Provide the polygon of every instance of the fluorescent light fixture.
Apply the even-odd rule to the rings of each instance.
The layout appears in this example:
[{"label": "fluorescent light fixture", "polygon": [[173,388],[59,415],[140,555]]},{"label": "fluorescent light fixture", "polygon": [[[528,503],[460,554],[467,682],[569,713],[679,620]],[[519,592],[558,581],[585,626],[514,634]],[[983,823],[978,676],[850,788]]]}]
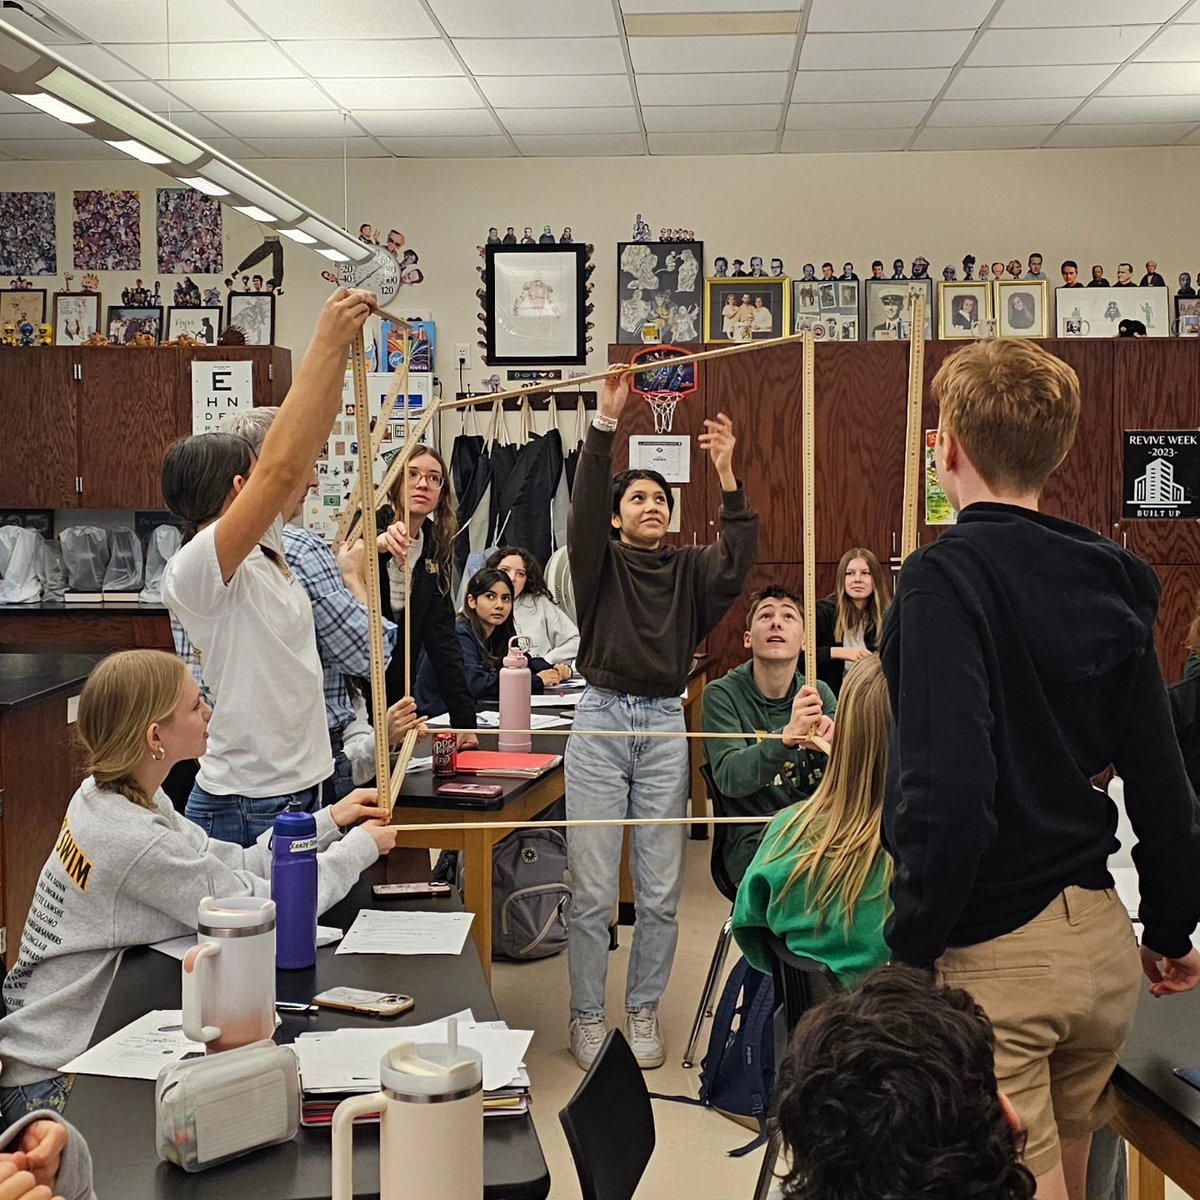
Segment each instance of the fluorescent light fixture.
[{"label": "fluorescent light fixture", "polygon": [[299,222],[299,228],[310,235],[345,254],[349,260],[362,261],[370,255],[371,249],[362,242],[352,237],[343,230],[314,216]]},{"label": "fluorescent light fixture", "polygon": [[316,252],[335,262],[345,262],[350,261],[348,257],[336,250],[325,248],[319,248]]},{"label": "fluorescent light fixture", "polygon": [[257,221],[264,222],[273,222],[281,219],[269,211],[254,205],[238,206],[233,206],[235,210]]},{"label": "fluorescent light fixture", "polygon": [[299,229],[285,228],[280,228],[280,233],[301,244],[316,244],[317,239]]},{"label": "fluorescent light fixture", "polygon": [[13,93],[14,97],[35,107],[65,123],[76,125],[94,123],[93,117],[67,104],[55,97],[44,93],[23,94]]},{"label": "fluorescent light fixture", "polygon": [[230,193],[205,179],[197,176],[188,178],[178,177],[180,182],[206,195],[217,197],[226,196]]},{"label": "fluorescent light fixture", "polygon": [[152,165],[164,165],[170,162],[169,158],[135,140],[128,140],[118,141],[105,139],[107,144],[144,163]]},{"label": "fluorescent light fixture", "polygon": [[186,164],[199,159],[204,152],[202,146],[176,132],[165,122],[148,113],[139,112],[132,106],[62,67],[57,67],[40,80],[41,87],[80,110],[136,139],[142,143],[167,156],[167,160]]},{"label": "fluorescent light fixture", "polygon": [[[41,60],[40,48],[30,44],[33,39],[28,39],[5,23],[4,29],[0,30],[0,66],[15,74],[22,74]],[[14,32],[18,33],[18,37],[12,36]]]},{"label": "fluorescent light fixture", "polygon": [[293,222],[302,215],[302,210],[285,196],[262,181],[218,159],[213,159],[198,168],[199,174],[227,189],[250,204],[266,208],[278,215],[269,219]]}]

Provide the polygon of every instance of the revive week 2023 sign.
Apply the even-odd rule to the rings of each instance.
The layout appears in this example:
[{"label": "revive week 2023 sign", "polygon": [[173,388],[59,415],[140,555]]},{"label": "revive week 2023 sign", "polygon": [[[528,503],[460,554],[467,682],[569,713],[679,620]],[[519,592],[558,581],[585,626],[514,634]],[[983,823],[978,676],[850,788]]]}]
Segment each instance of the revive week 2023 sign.
[{"label": "revive week 2023 sign", "polygon": [[1200,430],[1125,430],[1124,435],[1124,473],[1123,514],[1124,518],[1149,519],[1200,520]]}]

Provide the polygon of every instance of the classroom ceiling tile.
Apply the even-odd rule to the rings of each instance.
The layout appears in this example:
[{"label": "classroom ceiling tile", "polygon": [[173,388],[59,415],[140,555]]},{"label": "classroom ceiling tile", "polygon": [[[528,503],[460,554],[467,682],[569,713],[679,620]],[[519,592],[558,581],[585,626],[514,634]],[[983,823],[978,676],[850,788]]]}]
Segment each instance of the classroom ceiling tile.
[{"label": "classroom ceiling tile", "polygon": [[449,37],[494,38],[522,38],[615,36],[618,32],[617,19],[611,3],[565,3],[561,0],[485,0],[429,0],[429,8]]},{"label": "classroom ceiling tile", "polygon": [[[436,39],[362,40],[279,40],[279,49],[289,55],[310,75],[321,78],[357,78],[361,79],[427,76],[464,76],[463,69],[447,45]],[[364,91],[370,91],[370,82],[363,82]]]},{"label": "classroom ceiling tile", "polygon": [[1179,140],[1176,144],[1185,145],[1193,145],[1200,144],[1200,128],[1197,128]]},{"label": "classroom ceiling tile", "polygon": [[643,107],[642,112],[645,127],[648,132],[699,132],[774,131],[780,125],[781,105],[756,105],[722,104],[718,105],[688,105]]},{"label": "classroom ceiling tile", "polygon": [[1051,124],[1040,125],[1008,125],[984,127],[927,127],[919,132],[913,144],[913,149],[939,151],[1013,149],[1037,148],[1056,127]]},{"label": "classroom ceiling tile", "polygon": [[355,111],[354,116],[357,123],[371,134],[385,138],[445,136],[450,137],[480,137],[499,134],[501,130],[490,110],[482,109],[405,110]]},{"label": "classroom ceiling tile", "polygon": [[1117,96],[1183,95],[1200,92],[1200,63],[1169,64],[1130,63],[1122,68],[1100,91],[1100,95]]},{"label": "classroom ceiling tile", "polygon": [[[130,42],[209,42],[252,41],[261,39],[262,33],[235,8],[224,0],[170,0],[170,4],[141,0],[43,0],[44,9],[80,30],[101,45]],[[250,5],[239,0],[238,8],[245,11]]]},{"label": "classroom ceiling tile", "polygon": [[550,70],[560,74],[582,73],[593,74],[624,74],[626,66],[619,39],[611,38],[457,39],[454,44],[470,72],[479,75],[510,75],[527,76]]},{"label": "classroom ceiling tile", "polygon": [[720,101],[732,100],[739,103],[777,103],[783,100],[789,75],[784,72],[737,72],[701,74],[639,74],[634,77],[641,105],[673,105],[710,104]]},{"label": "classroom ceiling tile", "polygon": [[138,80],[123,81],[118,84],[113,84],[114,90],[124,97],[144,106],[154,112],[162,114],[178,109],[187,109],[192,106],[179,98],[177,94],[168,91],[156,83],[144,79]]},{"label": "classroom ceiling tile", "polygon": [[515,157],[517,153],[508,139],[501,136],[488,137],[417,137],[385,138],[381,140],[390,153],[399,157],[429,157],[453,159],[468,159],[488,157]]},{"label": "classroom ceiling tile", "polygon": [[341,137],[344,133],[353,137],[361,132],[353,122],[348,122],[339,111],[331,108],[317,111],[230,111],[217,114],[217,119],[228,135],[250,139],[269,137],[299,137],[307,135],[315,137]]},{"label": "classroom ceiling tile", "polygon": [[802,102],[876,102],[930,100],[939,93],[949,74],[949,67],[879,70],[798,71],[794,83],[792,100]]},{"label": "classroom ceiling tile", "polygon": [[1158,27],[1150,25],[1123,25],[1092,28],[989,29],[982,33],[965,61],[967,66],[1012,66],[1050,64],[1120,63],[1138,51]]},{"label": "classroom ceiling tile", "polygon": [[189,110],[173,111],[170,116],[170,122],[195,137],[207,141],[213,138],[229,137],[229,131],[216,123],[206,116]]},{"label": "classroom ceiling tile", "polygon": [[566,134],[574,132],[585,134],[622,134],[639,132],[636,110],[632,108],[616,108],[582,107],[583,108],[512,109],[496,110],[496,116],[513,137],[522,134]]},{"label": "classroom ceiling tile", "polygon": [[644,150],[641,134],[527,135],[514,136],[514,140],[522,155],[530,157],[548,156],[559,157],[614,156],[641,155]]},{"label": "classroom ceiling tile", "polygon": [[1106,64],[1058,66],[1048,69],[1042,66],[965,67],[957,72],[946,91],[945,100],[990,100],[1020,98],[1070,97],[1081,98],[1089,94],[1111,74],[1112,67]]},{"label": "classroom ceiling tile", "polygon": [[1136,62],[1195,62],[1200,60],[1200,24],[1177,24],[1163,29],[1147,46],[1136,55]]},{"label": "classroom ceiling tile", "polygon": [[23,112],[0,115],[0,138],[6,139],[49,140],[76,140],[86,138],[94,141],[80,128],[63,122],[28,107],[23,107]]},{"label": "classroom ceiling tile", "polygon": [[1167,145],[1173,143],[1193,129],[1194,122],[1181,123],[1164,123],[1091,125],[1071,123],[1056,131],[1046,143],[1047,147],[1117,147],[1147,145]]},{"label": "classroom ceiling tile", "polygon": [[654,155],[721,155],[764,154],[774,152],[777,135],[773,132],[722,133],[653,133],[647,135],[650,153]]},{"label": "classroom ceiling tile", "polygon": [[484,106],[470,79],[445,77],[375,79],[365,88],[364,81],[352,78],[319,79],[320,84],[336,103],[351,110],[476,108]]},{"label": "classroom ceiling tile", "polygon": [[1182,0],[1120,0],[1014,0],[1005,0],[990,22],[992,28],[1012,28],[1107,26],[1128,23],[1132,18],[1149,23],[1160,23],[1169,19],[1181,8]]},{"label": "classroom ceiling tile", "polygon": [[180,44],[128,43],[113,45],[112,49],[151,78],[164,81],[279,78],[298,78],[303,72],[271,43],[242,41],[223,43],[186,43]]},{"label": "classroom ceiling tile", "polygon": [[386,157],[390,153],[373,138],[359,136],[345,139],[316,137],[254,138],[247,143],[260,157],[294,159],[323,158],[328,159]]},{"label": "classroom ceiling tile", "polygon": [[[365,31],[366,35],[394,38],[435,38],[440,36],[436,25],[430,18],[421,0],[355,0],[352,9],[343,4],[320,0],[237,0],[238,7],[269,37],[279,39],[343,39],[352,31]],[[173,8],[180,0],[171,0]]]},{"label": "classroom ceiling tile", "polygon": [[994,0],[908,0],[904,3],[880,3],[876,0],[810,0],[807,29],[809,33],[911,31],[975,29],[987,14]]},{"label": "classroom ceiling tile", "polygon": [[235,161],[240,161],[245,158],[251,156],[251,150],[246,143],[238,139],[224,137],[220,138],[205,139],[207,144],[213,149]]},{"label": "classroom ceiling tile", "polygon": [[801,51],[800,70],[891,69],[903,67],[949,67],[957,63],[973,36],[974,30],[911,32],[806,34]]},{"label": "classroom ceiling tile", "polygon": [[785,153],[852,153],[897,151],[904,150],[914,131],[912,127],[892,129],[818,129],[790,128],[785,131],[780,150]]},{"label": "classroom ceiling tile", "polygon": [[1146,96],[1140,97],[1102,96],[1090,99],[1072,119],[1073,123],[1088,124],[1105,123],[1124,124],[1177,122],[1181,121],[1200,122],[1200,94],[1173,96]]},{"label": "classroom ceiling tile", "polygon": [[488,102],[498,108],[534,108],[550,105],[589,107],[629,106],[634,101],[628,75],[603,75],[476,76],[476,81]]},{"label": "classroom ceiling tile", "polygon": [[635,72],[655,73],[732,72],[785,71],[790,70],[796,47],[795,36],[766,34],[723,37],[633,37],[628,42],[631,61]]},{"label": "classroom ceiling tile", "polygon": [[786,128],[825,129],[865,129],[912,128],[924,118],[929,106],[926,102],[897,102],[890,104],[858,103],[836,104],[793,104],[788,108]]},{"label": "classroom ceiling tile", "polygon": [[264,110],[320,110],[334,107],[333,101],[308,79],[245,79],[241,80],[180,81],[172,84],[172,90],[186,105],[199,111],[244,111],[248,99]]},{"label": "classroom ceiling tile", "polygon": [[0,130],[0,151],[14,159],[23,160],[55,161],[64,160],[79,161],[102,160],[117,160],[130,161],[126,155],[102,141],[88,137],[69,140],[7,139]]},{"label": "classroom ceiling tile", "polygon": [[121,60],[117,48],[110,45],[106,50],[92,44],[69,45],[53,47],[65,59],[101,80],[111,82],[143,78],[143,73],[135,67]]},{"label": "classroom ceiling tile", "polygon": [[[724,14],[730,11],[729,0],[619,0],[621,10],[628,14],[653,14],[684,13]],[[754,0],[747,7],[756,12],[800,12],[803,7],[802,0]]]},{"label": "classroom ceiling tile", "polygon": [[988,125],[1055,125],[1067,118],[1080,102],[1077,98],[1055,98],[1051,99],[1010,99],[1000,102],[989,100],[944,100],[934,107],[927,122],[930,126],[982,127]]}]

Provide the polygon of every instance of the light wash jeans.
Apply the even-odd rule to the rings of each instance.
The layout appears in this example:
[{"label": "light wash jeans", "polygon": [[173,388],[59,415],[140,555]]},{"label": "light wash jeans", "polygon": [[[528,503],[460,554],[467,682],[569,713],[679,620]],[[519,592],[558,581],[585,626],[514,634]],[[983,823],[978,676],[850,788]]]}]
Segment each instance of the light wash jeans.
[{"label": "light wash jeans", "polygon": [[270,797],[252,798],[239,795],[212,795],[196,784],[189,795],[185,811],[186,817],[201,827],[210,838],[247,847],[253,845],[262,833],[272,828],[276,816],[286,808],[293,798],[300,799],[303,810],[315,813],[319,807],[321,790],[319,785],[294,793]]},{"label": "light wash jeans", "polygon": [[[630,731],[631,737],[570,737],[565,758],[566,818],[684,817],[690,773],[686,738],[647,738],[644,732],[685,731],[680,698],[654,699],[588,686],[579,699],[573,729]],[[669,979],[678,936],[677,909],[681,891],[685,826],[631,828],[631,866],[637,916],[626,985],[626,1011],[656,1007]],[[568,950],[572,1016],[604,1017],[610,922],[618,893],[623,829],[614,827],[568,829],[569,864],[574,888]]]}]

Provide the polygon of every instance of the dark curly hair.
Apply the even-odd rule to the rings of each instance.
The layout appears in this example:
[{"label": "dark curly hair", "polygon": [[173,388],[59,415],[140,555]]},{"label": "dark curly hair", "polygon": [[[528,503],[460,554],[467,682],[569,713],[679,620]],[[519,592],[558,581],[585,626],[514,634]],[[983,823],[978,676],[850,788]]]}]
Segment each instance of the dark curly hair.
[{"label": "dark curly hair", "polygon": [[487,558],[484,567],[498,569],[505,558],[516,556],[522,559],[526,573],[526,581],[522,594],[531,597],[544,596],[554,603],[555,599],[545,580],[544,572],[541,564],[531,551],[522,547],[502,545]]},{"label": "dark curly hair", "polygon": [[936,984],[929,974],[899,965],[878,970],[853,991],[832,998],[806,1014],[793,1033],[778,1079],[778,1121],[792,1169],[784,1181],[784,1195],[792,1200],[1026,1200],[1035,1193],[1035,1178],[1019,1160],[1019,1139],[1000,1105],[993,1065],[994,1038],[986,1015],[965,991]]}]

